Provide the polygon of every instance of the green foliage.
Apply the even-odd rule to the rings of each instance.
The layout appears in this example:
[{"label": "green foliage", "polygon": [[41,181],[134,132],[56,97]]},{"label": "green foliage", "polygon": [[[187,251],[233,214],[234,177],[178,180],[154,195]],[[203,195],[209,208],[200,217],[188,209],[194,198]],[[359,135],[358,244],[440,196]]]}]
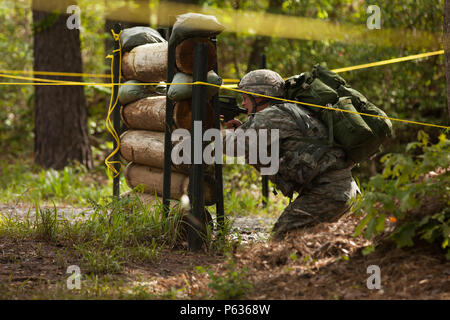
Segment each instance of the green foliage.
[{"label": "green foliage", "polygon": [[237,241],[233,241],[233,235],[238,239],[238,243],[240,243],[239,235],[239,231],[232,231],[233,222],[232,218],[231,218],[226,215],[224,217],[223,226],[220,228],[218,224],[215,231],[212,224],[207,225],[207,229],[205,237],[205,241],[206,247],[208,252],[213,253],[217,253],[221,254],[225,252],[230,252],[233,248]]},{"label": "green foliage", "polygon": [[38,32],[36,33],[42,32],[52,27],[59,17],[60,13],[56,11],[52,11],[54,12],[49,13],[45,18],[38,22],[34,23],[33,22],[32,28],[34,33]]},{"label": "green foliage", "polygon": [[51,209],[47,209],[41,210],[36,207],[36,219],[35,224],[37,237],[43,240],[50,242],[55,242],[57,238],[57,211],[56,206],[53,210]]},{"label": "green foliage", "polygon": [[[32,147],[33,129],[33,112],[32,108],[33,94],[33,86],[14,86],[2,85],[0,88],[0,99],[1,103],[0,112],[0,148],[3,157],[6,150],[13,157],[20,153],[26,153],[30,151]],[[29,10],[29,3],[23,1],[3,0],[1,4],[0,13],[1,28],[0,33],[0,69],[15,70],[31,70],[33,61],[33,46],[31,24],[32,19],[31,10]],[[7,82],[7,78],[0,78],[0,82]]]},{"label": "green foliage", "polygon": [[210,278],[210,282],[207,286],[215,291],[212,299],[226,300],[243,298],[248,290],[250,290],[252,287],[251,283],[245,278],[247,273],[247,268],[239,269],[234,261],[230,258],[229,258],[226,265],[226,271],[222,274],[215,274],[212,270],[199,266],[196,267],[197,271],[201,273],[207,272]]},{"label": "green foliage", "polygon": [[[386,216],[398,223],[392,235],[398,247],[411,246],[415,244],[413,240],[417,236],[430,242],[440,241],[442,249],[447,249],[447,256],[450,257],[449,241],[450,237],[450,211],[449,207],[450,201],[450,142],[444,133],[440,134],[438,143],[431,144],[428,135],[421,130],[418,135],[418,142],[414,142],[407,145],[405,154],[387,154],[381,160],[384,165],[384,169],[382,173],[371,178],[364,193],[356,199],[356,213],[365,216],[355,230],[356,236],[361,234],[370,239],[386,230]],[[420,205],[427,201],[443,205],[437,207],[438,212],[426,212],[427,208]]]},{"label": "green foliage", "polygon": [[[290,203],[288,198],[279,193],[275,199],[271,198],[267,207],[263,209],[262,202],[262,195],[261,191],[262,187],[261,177],[256,169],[247,164],[232,164],[230,165],[224,165],[223,169],[224,183],[224,201],[225,211],[229,214],[235,216],[241,216],[258,214],[259,215],[277,215]],[[270,181],[269,183],[269,197],[275,187]]]},{"label": "green foliage", "polygon": [[124,254],[120,247],[108,248],[100,250],[95,244],[88,244],[83,243],[75,245],[77,252],[82,259],[83,263],[83,270],[88,274],[97,274],[120,273],[122,269],[122,265],[123,261],[122,258]]}]

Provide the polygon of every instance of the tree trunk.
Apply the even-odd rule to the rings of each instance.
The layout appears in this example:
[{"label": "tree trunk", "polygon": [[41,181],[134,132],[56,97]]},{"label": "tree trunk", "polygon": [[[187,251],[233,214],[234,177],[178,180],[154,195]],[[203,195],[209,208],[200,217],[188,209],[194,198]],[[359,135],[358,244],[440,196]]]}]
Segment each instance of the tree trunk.
[{"label": "tree trunk", "polygon": [[450,0],[445,0],[444,15],[444,39],[445,61],[446,73],[447,93],[447,103],[449,115],[449,122],[450,120]]},{"label": "tree trunk", "polygon": [[[35,86],[35,162],[45,168],[63,169],[70,161],[76,160],[90,169],[92,165],[92,156],[88,136],[86,101],[83,86]],[[33,12],[34,40],[34,71],[50,71],[82,73],[81,47],[78,29],[69,30],[66,24],[69,15],[62,9],[59,14],[38,11],[45,0],[33,0]],[[53,77],[46,77],[53,79],[64,80],[81,81],[81,78]]]}]

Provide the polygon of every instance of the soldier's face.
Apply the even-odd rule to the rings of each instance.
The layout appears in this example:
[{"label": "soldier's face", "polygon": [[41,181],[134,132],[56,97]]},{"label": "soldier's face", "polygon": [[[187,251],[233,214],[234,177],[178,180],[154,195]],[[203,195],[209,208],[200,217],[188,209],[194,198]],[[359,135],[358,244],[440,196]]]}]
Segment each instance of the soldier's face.
[{"label": "soldier's face", "polygon": [[[250,114],[253,112],[253,106],[252,101],[250,97],[250,95],[244,94],[242,94],[243,99],[242,104],[242,105],[246,110],[247,108],[247,113]],[[258,103],[263,99],[260,97],[255,97],[255,102]]]},{"label": "soldier's face", "polygon": [[251,112],[252,107],[252,103],[249,95],[245,94],[242,94],[243,99],[242,104],[242,105],[246,110],[247,108],[247,113],[250,114]]}]

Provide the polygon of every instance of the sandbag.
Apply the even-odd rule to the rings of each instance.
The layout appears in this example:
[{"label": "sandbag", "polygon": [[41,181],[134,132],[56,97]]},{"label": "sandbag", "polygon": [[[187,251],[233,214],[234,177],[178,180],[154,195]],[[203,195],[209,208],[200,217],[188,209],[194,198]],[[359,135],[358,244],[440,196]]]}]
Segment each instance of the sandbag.
[{"label": "sandbag", "polygon": [[127,52],[138,46],[150,43],[166,42],[166,40],[155,30],[149,27],[137,26],[138,27],[127,28],[123,30],[120,36],[121,47],[123,52]]},{"label": "sandbag", "polygon": [[[192,103],[191,99],[187,99],[189,100],[184,100],[176,102],[174,108],[174,122],[176,127],[185,129],[190,130],[191,126],[192,108]],[[213,127],[214,123],[214,112],[212,104],[213,103],[207,102],[203,125],[203,130],[205,131]]]},{"label": "sandbag", "polygon": [[120,103],[123,105],[126,105],[136,101],[150,96],[157,95],[161,95],[165,94],[165,85],[156,86],[134,85],[131,84],[138,84],[143,82],[136,80],[129,80],[124,83],[125,85],[120,86],[118,94]]},{"label": "sandbag", "polygon": [[[170,85],[167,94],[169,98],[174,101],[179,101],[192,98],[193,85]],[[174,77],[172,83],[193,83],[193,77],[185,73],[177,72]],[[221,86],[223,80],[213,71],[209,71],[207,74],[207,82],[213,84]],[[219,88],[214,86],[207,86],[206,90],[207,100],[219,92]]]},{"label": "sandbag", "polygon": [[120,135],[120,155],[126,160],[158,168],[163,168],[164,164],[164,132],[158,132],[139,130],[129,130]]},{"label": "sandbag", "polygon": [[[162,169],[164,166],[164,142],[165,132],[157,132],[141,130],[129,130],[120,135],[120,154],[123,159],[127,161]],[[189,174],[190,164],[172,164],[172,170],[183,173]],[[204,165],[204,169],[205,175],[214,176],[214,165]],[[180,141],[172,143],[174,149]]]},{"label": "sandbag", "polygon": [[[121,116],[123,123],[127,125],[128,128],[133,129],[164,132],[165,130],[165,120],[166,96],[155,96],[145,98],[121,107]],[[192,105],[192,100],[190,99],[175,102],[174,111],[174,124],[176,128],[184,128],[190,130],[191,125]],[[206,103],[205,120],[203,128],[205,130],[213,127],[214,121],[214,113],[211,101]]]},{"label": "sandbag", "polygon": [[[144,185],[144,192],[150,194],[155,194],[162,198],[163,186],[163,170],[158,168],[153,168],[148,166],[137,164],[132,162],[127,165],[124,174],[127,184],[130,188],[134,188],[139,185]],[[185,174],[176,172],[172,172],[171,177],[171,189],[170,187],[171,194],[170,198],[179,200],[183,194],[188,194],[189,176]],[[214,185],[210,182],[205,182],[204,189],[204,197],[205,205],[211,205],[215,203]]]},{"label": "sandbag", "polygon": [[[164,168],[164,140],[165,132],[157,132],[141,130],[129,130],[120,135],[120,154],[122,158],[130,162],[146,165],[157,168]],[[180,165],[172,165],[172,170],[179,172],[189,173],[189,164],[182,164]]]},{"label": "sandbag", "polygon": [[129,52],[124,53],[122,60],[122,73],[127,80],[139,80],[143,82],[156,82],[165,81],[167,77],[167,61],[168,45],[166,41],[161,43],[154,43],[138,46],[133,49]]},{"label": "sandbag", "polygon": [[122,121],[126,124],[128,128],[163,132],[165,129],[165,118],[166,96],[151,96],[121,107],[121,115]]},{"label": "sandbag", "polygon": [[208,44],[208,54],[207,52],[208,60],[208,71],[213,69],[217,62],[217,56],[216,49],[213,43],[207,38],[190,38],[181,42],[176,48],[175,53],[175,57],[177,68],[181,71],[188,74],[193,74],[194,56],[194,48],[196,44],[202,42]]},{"label": "sandbag", "polygon": [[219,23],[216,17],[210,15],[206,15],[195,13],[187,13],[182,15],[177,16],[177,20],[173,26],[172,32],[169,41],[169,45],[174,46],[178,45],[179,43],[188,38],[199,37],[212,37],[218,35],[226,28]]}]

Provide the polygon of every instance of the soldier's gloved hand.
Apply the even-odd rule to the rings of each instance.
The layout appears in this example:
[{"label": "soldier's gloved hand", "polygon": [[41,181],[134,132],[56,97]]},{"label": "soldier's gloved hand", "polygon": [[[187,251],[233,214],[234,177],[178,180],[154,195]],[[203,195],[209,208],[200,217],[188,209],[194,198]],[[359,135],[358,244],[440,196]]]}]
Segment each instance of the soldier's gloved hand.
[{"label": "soldier's gloved hand", "polygon": [[225,123],[225,128],[228,129],[235,129],[241,126],[242,124],[243,123],[239,120],[237,119],[233,119]]},{"label": "soldier's gloved hand", "polygon": [[272,182],[275,183],[276,187],[283,195],[287,197],[292,198],[294,190],[294,187],[292,183],[288,182],[282,178],[280,174],[279,173],[274,176],[271,177]]},{"label": "soldier's gloved hand", "polygon": [[283,195],[289,198],[292,198],[293,196],[294,188],[292,184],[288,182],[284,182],[284,184],[278,185],[277,184],[277,188],[281,191]]}]

